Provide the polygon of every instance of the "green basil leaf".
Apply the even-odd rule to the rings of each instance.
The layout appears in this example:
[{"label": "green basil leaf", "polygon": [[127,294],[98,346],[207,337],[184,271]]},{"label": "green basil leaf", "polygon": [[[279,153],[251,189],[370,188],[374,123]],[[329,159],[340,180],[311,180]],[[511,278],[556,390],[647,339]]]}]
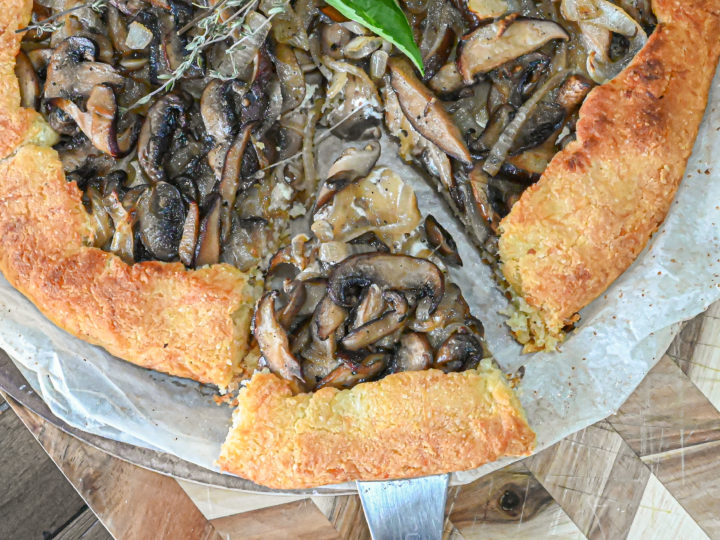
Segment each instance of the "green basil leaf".
[{"label": "green basil leaf", "polygon": [[414,39],[413,32],[405,15],[395,0],[324,0],[330,5],[336,9],[344,16],[357,22],[393,44],[401,51],[409,57],[424,77],[424,68],[420,51]]}]

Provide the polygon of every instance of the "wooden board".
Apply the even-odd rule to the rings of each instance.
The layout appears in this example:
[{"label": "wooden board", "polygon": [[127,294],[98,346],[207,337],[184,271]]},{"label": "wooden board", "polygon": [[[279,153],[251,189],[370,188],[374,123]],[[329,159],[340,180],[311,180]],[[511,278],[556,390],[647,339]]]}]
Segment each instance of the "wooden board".
[{"label": "wooden board", "polygon": [[[565,439],[538,454],[464,486],[449,489],[444,539],[515,538],[699,539],[720,537],[720,358],[720,302],[686,325],[666,354],[618,413]],[[168,538],[289,539],[369,539],[358,496],[289,497],[247,494],[176,481],[120,461],[71,438],[28,411],[9,402],[116,539]]]}]

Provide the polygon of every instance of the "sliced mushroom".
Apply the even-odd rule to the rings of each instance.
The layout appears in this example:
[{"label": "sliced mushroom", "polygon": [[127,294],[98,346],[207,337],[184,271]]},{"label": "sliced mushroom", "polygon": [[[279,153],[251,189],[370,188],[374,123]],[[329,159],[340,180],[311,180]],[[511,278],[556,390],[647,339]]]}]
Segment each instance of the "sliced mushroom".
[{"label": "sliced mushroom", "polygon": [[356,329],[368,322],[381,316],[385,309],[385,302],[382,290],[378,285],[373,283],[363,291],[358,304],[354,312],[354,317],[349,329]]},{"label": "sliced mushroom", "polygon": [[476,75],[488,72],[509,61],[536,50],[553,39],[568,40],[570,36],[560,25],[552,21],[526,18],[518,18],[509,21],[506,19],[478,28],[463,41],[461,51],[458,58],[458,68],[464,79],[466,84],[471,84],[474,80]]},{"label": "sliced mushroom", "polygon": [[508,2],[505,0],[457,0],[465,3],[468,10],[473,13],[475,17],[480,20],[485,20],[497,18],[506,13],[509,9]]},{"label": "sliced mushroom", "polygon": [[218,79],[212,79],[205,88],[202,94],[200,102],[200,111],[205,128],[208,134],[214,138],[216,142],[226,141],[232,137],[236,129],[236,120],[230,93],[237,88],[237,81],[225,81]]},{"label": "sliced mushroom", "polygon": [[263,295],[257,304],[253,321],[253,332],[267,366],[272,372],[293,384],[295,391],[302,389],[304,384],[302,369],[298,361],[290,351],[288,336],[276,317],[275,302],[278,295],[278,291],[271,291]]},{"label": "sliced mushroom", "polygon": [[253,124],[247,124],[236,137],[229,149],[226,156],[218,191],[225,205],[229,210],[234,204],[236,196],[239,189],[245,189],[255,182],[255,179],[245,177],[242,173],[243,163],[250,138],[252,130]]},{"label": "sliced mushroom", "polygon": [[353,36],[345,27],[340,24],[323,25],[320,31],[320,41],[322,54],[337,59],[342,58],[344,48]]},{"label": "sliced mushroom", "polygon": [[346,148],[337,160],[331,166],[328,172],[326,181],[321,188],[317,197],[315,205],[315,211],[329,202],[336,193],[357,179],[367,176],[376,163],[380,155],[380,145],[378,141],[369,141],[361,150],[354,147]]},{"label": "sliced mushroom", "polygon": [[314,312],[311,324],[312,326],[311,330],[320,340],[325,340],[339,328],[343,323],[347,317],[348,312],[344,307],[337,304],[330,295],[326,294],[318,304]]},{"label": "sliced mushroom", "polygon": [[143,170],[153,182],[165,181],[166,177],[163,162],[176,128],[185,124],[185,120],[183,114],[185,110],[185,105],[182,99],[174,94],[167,94],[156,101],[150,108],[141,129],[138,142],[138,160]]},{"label": "sliced mushroom", "polygon": [[455,62],[451,62],[442,66],[434,76],[430,80],[428,84],[433,91],[440,95],[445,95],[452,94],[461,90],[464,86],[464,81],[462,76],[459,71]]},{"label": "sliced mushroom", "polygon": [[405,235],[411,233],[422,221],[413,189],[401,180],[399,176],[389,169],[382,169],[371,172],[367,177],[346,184],[344,188],[335,193],[331,201],[314,213],[314,221],[311,228],[321,242],[336,241],[348,241],[366,232],[372,232],[386,245],[399,245],[406,239]]},{"label": "sliced mushroom", "polygon": [[198,238],[200,223],[199,209],[197,203],[193,201],[189,205],[187,215],[184,222],[181,238],[178,249],[178,255],[182,263],[188,267],[192,266],[195,255],[195,251]]},{"label": "sliced mushroom", "polygon": [[83,112],[74,102],[61,98],[52,99],[51,103],[60,109],[74,120],[77,125],[97,149],[114,157],[121,157],[129,152],[137,137],[137,124],[133,123],[122,133],[118,135],[116,126],[118,110],[114,90],[108,85],[101,84],[95,87],[91,92],[86,104],[87,112]]},{"label": "sliced mushroom", "polygon": [[274,57],[277,75],[281,83],[281,87],[283,102],[282,112],[286,112],[294,109],[300,105],[304,99],[306,90],[304,77],[294,52],[290,46],[281,43],[276,45]]},{"label": "sliced mushroom", "polygon": [[464,299],[458,286],[453,283],[448,283],[445,293],[439,305],[435,311],[430,313],[431,302],[427,299],[423,299],[419,302],[412,320],[408,322],[408,327],[413,331],[426,333],[436,331],[452,324],[464,321],[469,314],[469,307]]},{"label": "sliced mushroom", "polygon": [[119,256],[126,263],[131,265],[134,261],[134,242],[133,227],[135,220],[133,212],[128,212],[119,200],[116,192],[112,192],[103,199],[104,203],[108,213],[112,218],[114,226],[114,231],[111,243],[108,250]]},{"label": "sliced mushroom", "polygon": [[462,266],[462,261],[458,252],[456,243],[447,230],[442,227],[432,215],[427,215],[424,225],[426,235],[431,245],[448,263],[453,265]]},{"label": "sliced mushroom", "polygon": [[479,340],[465,328],[463,326],[449,336],[441,346],[437,349],[434,362],[434,366],[447,372],[454,371],[459,371],[465,369],[474,369],[484,357],[484,350]]},{"label": "sliced mushroom", "polygon": [[385,370],[389,362],[389,355],[385,353],[373,353],[366,356],[360,363],[353,360],[345,360],[336,368],[319,382],[315,388],[315,391],[325,387],[344,388],[350,388],[360,383],[368,381],[379,375]]},{"label": "sliced mushroom", "polygon": [[62,42],[53,52],[48,65],[44,91],[44,98],[64,98],[87,97],[95,86],[107,84],[119,87],[124,86],[125,78],[121,75],[110,65],[100,62],[95,62],[97,47],[91,40],[85,37],[71,36]]},{"label": "sliced mushroom", "polygon": [[284,328],[289,329],[295,317],[297,316],[304,305],[307,297],[305,283],[300,280],[293,280],[289,286],[287,292],[288,300],[284,307],[280,309],[277,315],[277,319]]},{"label": "sliced mushroom", "polygon": [[389,60],[389,66],[392,74],[391,83],[397,95],[401,107],[411,124],[424,136],[450,155],[468,164],[472,161],[471,157],[460,132],[437,99],[422,83],[415,75],[409,62],[403,58],[394,57]]},{"label": "sliced mushroom", "polygon": [[218,262],[220,257],[220,214],[222,206],[222,199],[217,195],[213,200],[208,211],[201,224],[196,251],[195,266],[199,267],[209,264],[214,264]]},{"label": "sliced mushroom", "polygon": [[451,26],[447,25],[442,30],[436,33],[429,41],[427,46],[424,39],[422,45],[424,54],[423,57],[423,62],[425,70],[425,80],[432,78],[446,63],[454,47],[456,40],[456,35]]},{"label": "sliced mushroom", "polygon": [[219,261],[230,264],[243,271],[247,271],[259,264],[267,254],[273,233],[266,219],[258,217],[240,218],[237,213],[233,213],[229,233],[222,238],[222,252]]},{"label": "sliced mushroom", "polygon": [[351,40],[343,47],[342,52],[345,57],[356,60],[362,59],[369,56],[381,47],[383,43],[383,38],[376,36],[357,36]]},{"label": "sliced mushroom", "polygon": [[15,74],[18,79],[21,99],[21,106],[28,108],[36,108],[39,101],[40,89],[40,85],[39,80],[32,63],[24,52],[21,49],[16,56],[15,65]]},{"label": "sliced mushroom", "polygon": [[497,142],[500,137],[514,116],[515,108],[508,104],[502,104],[495,109],[480,137],[470,143],[470,148],[474,155],[480,157],[486,156]]},{"label": "sliced mushroom", "polygon": [[572,75],[566,79],[559,89],[555,99],[565,110],[567,114],[572,113],[584,100],[592,88],[592,83],[588,80],[580,75]]},{"label": "sliced mushroom", "polygon": [[405,255],[396,255],[376,253],[353,255],[334,268],[328,280],[328,292],[334,303],[344,307],[350,307],[352,290],[356,288],[363,288],[375,283],[385,290],[390,289],[410,292],[429,299],[430,305],[429,313],[432,313],[442,300],[445,284],[444,276],[438,267],[430,261]]},{"label": "sliced mushroom", "polygon": [[367,347],[375,343],[386,336],[391,335],[402,327],[407,318],[409,307],[408,303],[404,296],[398,292],[392,290],[383,292],[383,299],[391,309],[382,314],[381,316],[362,325],[348,332],[341,341],[342,346],[346,349],[352,351],[357,351]]},{"label": "sliced mushroom", "polygon": [[137,206],[138,218],[138,231],[142,242],[146,249],[157,259],[163,261],[168,261],[176,259],[183,234],[185,222],[185,212],[182,197],[178,189],[174,186],[165,182],[159,182],[151,187],[139,198]]},{"label": "sliced mushroom", "polygon": [[394,370],[398,372],[409,371],[419,371],[429,369],[433,361],[433,350],[427,338],[424,334],[413,332],[403,336],[400,341],[400,346],[394,356]]},{"label": "sliced mushroom", "polygon": [[352,245],[367,245],[373,248],[373,250],[385,253],[389,253],[390,251],[389,247],[378,237],[376,233],[371,230],[349,240],[348,243]]}]

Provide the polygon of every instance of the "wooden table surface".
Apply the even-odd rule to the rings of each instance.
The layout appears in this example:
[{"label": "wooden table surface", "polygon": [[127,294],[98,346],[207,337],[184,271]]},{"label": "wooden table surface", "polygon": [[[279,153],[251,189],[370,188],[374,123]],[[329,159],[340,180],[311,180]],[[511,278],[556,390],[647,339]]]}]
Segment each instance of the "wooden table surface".
[{"label": "wooden table surface", "polygon": [[[544,451],[462,487],[449,489],[445,539],[525,538],[692,539],[720,538],[720,309],[719,303],[685,325],[668,352],[616,414],[571,436]],[[77,500],[80,509],[66,521],[52,513],[52,497],[70,500],[76,496],[66,487],[39,488],[27,498],[42,506],[46,519],[58,522],[47,527],[45,538],[108,538],[110,533],[117,539],[251,539],[369,539],[358,496],[304,498],[245,494],[183,482],[133,466],[85,445],[8,399],[10,406],[85,501]],[[11,538],[3,510],[19,488],[7,482],[0,490],[0,538]],[[39,529],[30,516],[12,516],[19,532]],[[0,404],[0,426],[7,423],[7,405]],[[7,449],[0,447],[0,471],[8,459]],[[47,467],[38,456],[34,467]],[[24,445],[23,455],[33,450]]]}]

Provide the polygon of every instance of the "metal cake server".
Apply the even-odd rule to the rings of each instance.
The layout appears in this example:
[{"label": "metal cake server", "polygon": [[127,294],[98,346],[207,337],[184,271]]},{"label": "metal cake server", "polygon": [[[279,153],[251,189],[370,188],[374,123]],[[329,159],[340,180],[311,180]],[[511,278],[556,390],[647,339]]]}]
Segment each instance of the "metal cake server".
[{"label": "metal cake server", "polygon": [[373,540],[440,540],[442,536],[449,475],[445,474],[405,480],[357,482],[358,491]]}]

